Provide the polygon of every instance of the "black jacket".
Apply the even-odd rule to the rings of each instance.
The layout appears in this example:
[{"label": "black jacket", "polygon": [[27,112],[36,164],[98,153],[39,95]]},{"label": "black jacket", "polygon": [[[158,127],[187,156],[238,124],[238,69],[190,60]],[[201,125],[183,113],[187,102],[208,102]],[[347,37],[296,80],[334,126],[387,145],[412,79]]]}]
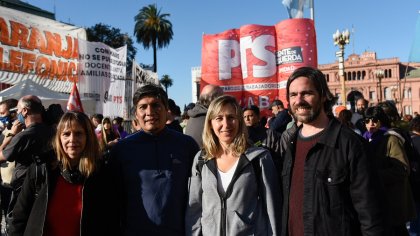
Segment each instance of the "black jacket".
[{"label": "black jacket", "polygon": [[[14,236],[23,235],[38,236],[42,236],[45,222],[49,197],[54,191],[55,183],[60,175],[60,171],[58,167],[53,169],[47,164],[40,164],[41,166],[37,168],[34,163],[28,170],[26,178],[16,204],[13,211],[13,219],[9,231],[9,235]],[[119,218],[117,199],[113,197],[113,185],[105,166],[84,181],[83,189],[81,225],[80,236],[103,235],[120,235],[120,222]]]},{"label": "black jacket", "polygon": [[[345,235],[353,236],[362,235],[384,235],[384,221],[378,179],[372,170],[372,164],[367,157],[364,142],[355,132],[341,125],[335,118],[331,118],[328,126],[316,144],[309,151],[305,161],[303,210],[304,236],[314,235],[325,236],[332,235],[336,236]],[[294,160],[295,143],[300,127],[281,144],[288,146],[282,148],[285,152],[282,174],[283,201],[282,228],[282,236],[288,235],[287,229],[290,186]]]}]

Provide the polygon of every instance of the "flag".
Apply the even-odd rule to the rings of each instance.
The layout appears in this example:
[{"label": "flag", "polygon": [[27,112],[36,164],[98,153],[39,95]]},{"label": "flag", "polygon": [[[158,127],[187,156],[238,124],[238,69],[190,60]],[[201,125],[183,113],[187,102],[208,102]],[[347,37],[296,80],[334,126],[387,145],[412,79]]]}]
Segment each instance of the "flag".
[{"label": "flag", "polygon": [[295,18],[304,18],[304,13],[303,11],[304,7],[308,8],[313,6],[313,4],[310,5],[310,1],[312,2],[313,0],[283,0],[282,3],[286,8],[290,19]]},{"label": "flag", "polygon": [[415,35],[413,43],[411,49],[409,57],[409,62],[420,62],[420,16],[419,14],[417,21],[415,31]]},{"label": "flag", "polygon": [[77,87],[76,82],[74,82],[67,105],[67,111],[75,111],[84,112],[82,105]]}]

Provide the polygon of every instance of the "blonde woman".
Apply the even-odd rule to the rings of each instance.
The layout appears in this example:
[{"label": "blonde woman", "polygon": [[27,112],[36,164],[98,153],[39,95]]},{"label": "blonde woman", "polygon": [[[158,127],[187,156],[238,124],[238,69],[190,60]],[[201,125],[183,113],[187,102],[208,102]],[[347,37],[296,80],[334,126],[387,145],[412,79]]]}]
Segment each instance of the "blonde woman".
[{"label": "blonde woman", "polygon": [[82,236],[89,235],[119,235],[118,210],[113,202],[117,201],[112,192],[114,186],[106,167],[102,163],[101,152],[95,134],[93,125],[85,114],[77,112],[67,112],[62,117],[57,127],[57,132],[53,142],[54,151],[43,156],[38,160],[45,160],[43,164],[34,164],[29,169],[20,194],[13,211],[13,220],[10,227],[9,235],[24,235],[39,236],[62,235]]},{"label": "blonde woman", "polygon": [[214,100],[210,105],[206,116],[203,134],[203,149],[195,156],[189,188],[189,199],[186,217],[186,235],[277,235],[278,229],[281,199],[279,199],[277,174],[274,164],[268,151],[262,148],[253,147],[249,144],[245,125],[241,108],[234,97],[225,95]]}]

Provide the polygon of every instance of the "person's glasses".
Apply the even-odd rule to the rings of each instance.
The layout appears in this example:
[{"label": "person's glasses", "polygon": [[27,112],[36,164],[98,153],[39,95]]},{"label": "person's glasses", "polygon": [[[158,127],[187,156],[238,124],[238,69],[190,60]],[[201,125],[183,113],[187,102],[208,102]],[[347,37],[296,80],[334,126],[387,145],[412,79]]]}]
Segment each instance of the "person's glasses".
[{"label": "person's glasses", "polygon": [[364,120],[366,124],[369,124],[371,120],[373,123],[378,123],[379,120],[376,118],[365,118],[365,120]]}]

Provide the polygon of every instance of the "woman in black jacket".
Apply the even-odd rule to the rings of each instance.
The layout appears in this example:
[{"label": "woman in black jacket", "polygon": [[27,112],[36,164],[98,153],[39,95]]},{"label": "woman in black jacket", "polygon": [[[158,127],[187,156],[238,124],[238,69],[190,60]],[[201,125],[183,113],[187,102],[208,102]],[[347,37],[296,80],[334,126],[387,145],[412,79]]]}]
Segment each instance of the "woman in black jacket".
[{"label": "woman in black jacket", "polygon": [[85,114],[77,112],[67,112],[62,117],[57,127],[57,132],[53,141],[54,151],[40,158],[46,160],[41,164],[35,163],[29,168],[28,173],[13,211],[13,218],[8,235],[29,235],[33,236],[68,235],[119,235],[119,211],[114,207],[117,200],[112,193],[113,186],[111,176],[102,161],[100,148],[92,125],[89,119]]}]

